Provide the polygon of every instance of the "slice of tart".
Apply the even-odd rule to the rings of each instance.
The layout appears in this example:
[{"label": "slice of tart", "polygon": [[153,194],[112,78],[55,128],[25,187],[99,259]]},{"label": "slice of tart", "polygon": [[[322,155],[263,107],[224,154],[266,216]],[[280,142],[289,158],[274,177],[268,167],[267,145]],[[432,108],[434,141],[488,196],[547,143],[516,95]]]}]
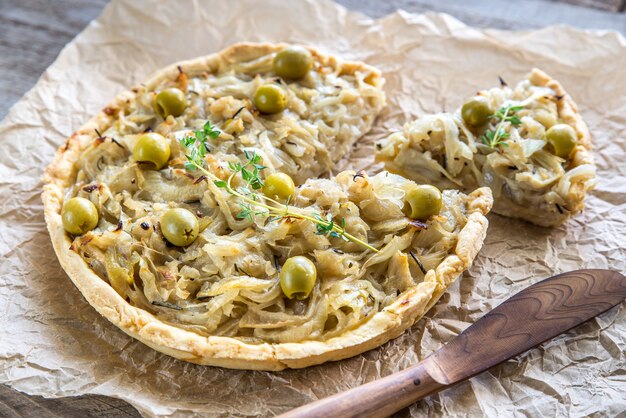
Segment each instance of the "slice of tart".
[{"label": "slice of tart", "polygon": [[559,83],[540,70],[534,69],[527,77],[512,88],[503,83],[501,87],[482,91],[465,103],[453,114],[445,113],[423,116],[405,125],[402,132],[394,133],[377,144],[376,160],[384,162],[386,169],[417,181],[435,185],[442,188],[456,188],[467,191],[483,186],[491,187],[494,197],[494,213],[522,219],[541,226],[557,226],[563,224],[567,219],[583,210],[585,196],[595,185],[595,166],[590,151],[590,134],[578,111],[577,106]]}]

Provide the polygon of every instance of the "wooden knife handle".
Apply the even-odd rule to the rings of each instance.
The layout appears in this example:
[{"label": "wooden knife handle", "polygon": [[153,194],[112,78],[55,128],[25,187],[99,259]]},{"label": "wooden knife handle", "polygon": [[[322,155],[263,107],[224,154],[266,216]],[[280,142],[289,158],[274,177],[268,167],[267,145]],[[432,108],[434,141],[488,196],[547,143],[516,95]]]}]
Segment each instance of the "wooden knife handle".
[{"label": "wooden knife handle", "polygon": [[322,417],[346,418],[351,417],[388,417],[399,410],[412,404],[420,399],[443,389],[448,386],[435,380],[428,371],[432,366],[428,358],[416,365],[386,377],[355,388],[303,406],[279,416],[289,418]]}]

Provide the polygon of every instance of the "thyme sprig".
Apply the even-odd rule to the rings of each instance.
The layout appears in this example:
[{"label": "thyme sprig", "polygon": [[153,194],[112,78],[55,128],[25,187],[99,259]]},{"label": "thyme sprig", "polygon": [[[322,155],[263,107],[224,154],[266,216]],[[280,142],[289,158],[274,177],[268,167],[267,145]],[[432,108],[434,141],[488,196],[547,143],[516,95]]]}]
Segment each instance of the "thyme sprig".
[{"label": "thyme sprig", "polygon": [[195,170],[196,166],[190,163],[192,161],[202,161],[208,152],[210,152],[207,142],[207,137],[210,138],[215,139],[220,135],[221,131],[219,128],[213,126],[211,122],[207,121],[201,130],[194,131],[192,136],[186,136],[179,141],[186,151],[185,157],[189,160],[185,163],[185,168],[190,171]]},{"label": "thyme sprig", "polygon": [[[186,160],[185,167],[191,171],[198,169],[219,188],[223,189],[240,200],[241,211],[235,216],[240,219],[247,219],[253,223],[255,216],[267,216],[266,222],[272,222],[284,219],[298,219],[310,221],[316,224],[317,234],[335,238],[339,238],[356,243],[374,252],[380,251],[367,243],[347,232],[345,218],[337,223],[329,213],[323,214],[319,212],[305,213],[296,210],[290,203],[290,198],[285,204],[255,192],[262,188],[264,184],[260,174],[266,167],[261,164],[261,157],[256,153],[245,150],[244,154],[246,158],[246,162],[229,163],[230,174],[227,180],[220,179],[205,168],[205,157],[208,150],[206,143],[207,137],[215,138],[219,133],[214,137],[210,132],[215,132],[213,127],[207,121],[200,136],[196,130],[193,136],[187,136],[179,141],[186,151]],[[246,185],[235,188],[232,183],[234,178],[239,174]]]},{"label": "thyme sprig", "polygon": [[330,213],[327,213],[325,218],[320,215],[322,214],[315,214],[314,217],[321,223],[317,223],[317,235],[323,235],[332,237],[337,238],[341,238],[347,241],[349,240],[346,236],[345,226],[346,227],[345,219],[341,218],[341,228],[340,226],[341,233],[335,230],[335,224]]},{"label": "thyme sprig", "polygon": [[493,130],[487,130],[480,138],[483,143],[491,148],[495,148],[500,145],[507,147],[510,145],[506,141],[510,136],[510,134],[504,130],[504,123],[507,122],[514,126],[518,126],[522,123],[520,117],[515,113],[523,109],[523,106],[512,106],[508,105],[498,109],[493,115],[489,116],[497,121],[497,127]]}]

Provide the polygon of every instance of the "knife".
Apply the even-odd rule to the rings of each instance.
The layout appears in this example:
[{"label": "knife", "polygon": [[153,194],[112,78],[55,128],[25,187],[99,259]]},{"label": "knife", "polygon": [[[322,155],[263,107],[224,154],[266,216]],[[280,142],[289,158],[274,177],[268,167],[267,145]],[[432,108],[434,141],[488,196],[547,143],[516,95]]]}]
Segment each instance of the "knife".
[{"label": "knife", "polygon": [[626,299],[626,277],[616,271],[587,269],[560,274],[537,283],[521,291],[488,313],[440,349],[419,363],[404,370],[355,388],[303,406],[288,412],[280,417],[386,417],[424,397],[445,389],[526,351],[608,310]]}]

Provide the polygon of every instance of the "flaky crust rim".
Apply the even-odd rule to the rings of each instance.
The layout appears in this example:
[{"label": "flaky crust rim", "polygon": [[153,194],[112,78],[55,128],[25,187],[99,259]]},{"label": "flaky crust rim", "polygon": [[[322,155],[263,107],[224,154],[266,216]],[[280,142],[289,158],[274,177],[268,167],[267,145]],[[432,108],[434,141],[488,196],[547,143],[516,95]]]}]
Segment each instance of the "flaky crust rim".
[{"label": "flaky crust rim", "polygon": [[[101,112],[75,132],[57,152],[53,162],[45,171],[42,197],[46,222],[54,248],[62,267],[89,303],[102,315],[126,333],[156,350],[182,360],[200,364],[239,369],[280,370],[287,368],[300,368],[353,356],[378,346],[399,335],[421,317],[439,298],[456,278],[470,266],[484,240],[488,224],[485,214],[491,209],[492,199],[490,189],[479,189],[470,195],[468,201],[468,221],[460,232],[455,252],[444,259],[437,269],[428,272],[423,282],[401,294],[394,303],[374,315],[361,326],[326,341],[306,341],[301,343],[251,344],[229,337],[213,336],[205,337],[163,322],[148,312],[130,305],[106,282],[96,275],[79,255],[70,249],[71,240],[64,230],[60,214],[65,191],[74,176],[74,167],[82,149],[94,140],[96,129],[103,132],[115,119],[116,114],[134,99],[135,92],[129,91],[121,94]],[[205,71],[279,50],[286,44],[256,44],[244,43],[231,46],[221,52],[197,59],[177,63],[158,72],[143,84],[149,88],[179,75],[179,66],[187,73]],[[369,71],[372,75],[373,85],[382,87],[382,80],[379,70],[358,62],[340,62],[311,48],[311,52],[319,59],[340,66],[342,72]]]}]

